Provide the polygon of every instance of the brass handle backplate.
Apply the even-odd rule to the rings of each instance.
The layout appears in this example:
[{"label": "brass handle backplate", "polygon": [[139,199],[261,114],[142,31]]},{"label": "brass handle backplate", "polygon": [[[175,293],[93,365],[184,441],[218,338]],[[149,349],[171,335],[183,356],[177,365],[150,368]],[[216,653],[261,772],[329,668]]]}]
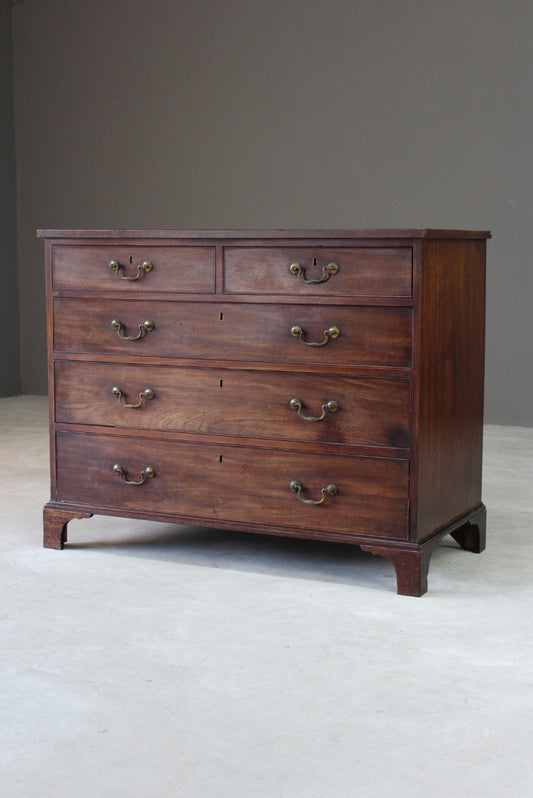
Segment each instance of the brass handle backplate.
[{"label": "brass handle backplate", "polygon": [[324,340],[319,342],[310,342],[305,340],[306,333],[300,325],[293,325],[290,330],[291,335],[299,339],[303,343],[308,346],[317,347],[326,345],[330,339],[337,339],[340,335],[339,327],[333,326],[324,331]]},{"label": "brass handle backplate", "polygon": [[147,388],[143,391],[139,393],[139,402],[134,404],[127,403],[121,400],[124,395],[122,390],[119,386],[112,387],[112,395],[118,399],[119,403],[122,407],[129,408],[138,408],[142,406],[145,401],[152,400],[155,396],[155,392],[151,388]]},{"label": "brass handle backplate", "polygon": [[156,327],[153,321],[147,320],[137,326],[139,331],[136,336],[129,336],[123,335],[121,331],[124,326],[120,319],[113,319],[111,323],[112,329],[116,331],[118,336],[123,340],[134,341],[140,340],[142,338]]},{"label": "brass handle backplate", "polygon": [[109,262],[110,269],[121,279],[129,281],[138,281],[145,273],[149,273],[153,268],[153,264],[147,259],[137,266],[137,273],[133,276],[123,275],[119,274],[119,270],[124,267],[120,264],[118,260],[114,259]]},{"label": "brass handle backplate", "polygon": [[303,404],[299,398],[292,398],[289,403],[289,407],[293,410],[297,411],[299,417],[306,421],[320,421],[324,419],[327,412],[334,413],[339,410],[339,405],[336,400],[332,400],[322,403],[322,413],[319,417],[307,416],[302,413]]},{"label": "brass handle backplate", "polygon": [[318,279],[307,279],[305,275],[305,268],[298,263],[292,263],[289,268],[290,273],[294,275],[303,282],[307,284],[320,284],[329,280],[331,276],[337,274],[339,271],[339,264],[333,263],[323,266],[322,273],[322,277]]},{"label": "brass handle backplate", "polygon": [[309,499],[302,497],[303,486],[301,482],[297,480],[292,480],[289,485],[289,489],[293,492],[297,494],[298,499],[304,503],[314,505],[319,505],[323,503],[326,496],[333,497],[338,493],[338,488],[335,484],[331,483],[321,489],[321,498],[317,500]]},{"label": "brass handle backplate", "polygon": [[145,468],[141,471],[141,479],[138,481],[131,481],[126,478],[125,471],[122,465],[118,464],[115,464],[112,469],[114,474],[117,476],[126,484],[134,486],[138,486],[144,484],[147,480],[152,478],[155,476],[155,472],[153,468],[149,466]]}]

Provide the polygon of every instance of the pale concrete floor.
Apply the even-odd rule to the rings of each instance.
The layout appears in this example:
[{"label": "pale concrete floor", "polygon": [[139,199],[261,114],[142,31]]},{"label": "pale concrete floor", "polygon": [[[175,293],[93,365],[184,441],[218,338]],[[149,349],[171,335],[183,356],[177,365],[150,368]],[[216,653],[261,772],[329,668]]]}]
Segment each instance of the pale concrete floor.
[{"label": "pale concrete floor", "polygon": [[533,795],[531,744],[533,733],[533,429],[487,427],[484,498],[489,514],[487,550],[479,556],[461,551],[449,537],[431,558],[428,594],[419,599],[396,596],[392,565],[354,548],[98,517],[69,524],[71,545],[61,552],[41,548],[41,510],[48,497],[47,406],[42,397],[0,399],[0,445],[2,469],[0,520],[1,593],[0,794],[1,798],[347,798],[478,798]]}]

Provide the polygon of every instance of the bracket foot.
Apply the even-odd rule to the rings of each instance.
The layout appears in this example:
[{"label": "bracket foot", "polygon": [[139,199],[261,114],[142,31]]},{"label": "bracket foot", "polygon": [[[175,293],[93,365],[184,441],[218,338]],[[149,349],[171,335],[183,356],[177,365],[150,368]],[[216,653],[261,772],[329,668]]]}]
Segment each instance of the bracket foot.
[{"label": "bracket foot", "polygon": [[43,511],[43,528],[44,532],[43,539],[43,547],[62,550],[67,540],[67,526],[68,522],[74,519],[92,518],[92,513],[62,510],[46,505]]},{"label": "bracket foot", "polygon": [[476,514],[470,518],[468,522],[450,533],[462,549],[476,553],[480,553],[485,549],[486,543],[486,509],[483,505]]},{"label": "bracket foot", "polygon": [[429,565],[433,547],[426,547],[417,550],[395,549],[371,545],[361,545],[361,549],[389,560],[394,566],[397,579],[397,594],[418,597],[427,592],[427,585]]}]

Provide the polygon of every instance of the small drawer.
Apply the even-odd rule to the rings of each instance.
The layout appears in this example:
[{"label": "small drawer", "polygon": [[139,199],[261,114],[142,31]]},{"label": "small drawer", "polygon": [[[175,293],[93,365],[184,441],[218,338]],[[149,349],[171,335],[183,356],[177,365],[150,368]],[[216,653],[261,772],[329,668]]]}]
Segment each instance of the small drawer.
[{"label": "small drawer", "polygon": [[96,246],[54,245],[52,255],[53,289],[64,289],[98,291],[108,290],[128,292],[156,292],[213,293],[215,289],[215,250],[211,247],[180,247],[148,245],[116,246],[107,243]]},{"label": "small drawer", "polygon": [[407,367],[411,366],[411,308],[400,308],[297,305],[227,304],[190,302],[136,301],[55,298],[54,303],[54,347],[56,351],[68,353],[80,352],[125,355],[194,358],[213,360],[283,362],[322,365],[357,365]]},{"label": "small drawer", "polygon": [[90,424],[126,429],[133,428],[273,439],[341,443],[355,445],[407,448],[409,444],[410,384],[408,379],[378,379],[279,372],[220,369],[169,368],[165,367],[57,361],[55,365],[56,422]]},{"label": "small drawer", "polygon": [[224,249],[224,291],[229,294],[294,295],[335,296],[354,296],[407,297],[412,295],[412,250],[408,247],[392,247],[354,248],[340,247],[324,248],[317,246],[300,248],[292,247],[229,247]]},{"label": "small drawer", "polygon": [[57,432],[57,500],[134,511],[172,514],[179,518],[276,526],[280,529],[305,531],[306,535],[327,539],[329,533],[340,533],[348,537],[361,535],[402,539],[407,538],[409,462],[404,459],[364,458],[290,452],[245,447],[179,443],[162,440],[147,440],[126,436]]}]

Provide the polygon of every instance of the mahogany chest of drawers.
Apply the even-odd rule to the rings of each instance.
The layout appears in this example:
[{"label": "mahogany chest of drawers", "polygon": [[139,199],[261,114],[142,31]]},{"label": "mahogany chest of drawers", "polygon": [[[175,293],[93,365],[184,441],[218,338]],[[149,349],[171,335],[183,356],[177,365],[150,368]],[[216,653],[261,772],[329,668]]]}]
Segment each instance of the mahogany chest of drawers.
[{"label": "mahogany chest of drawers", "polygon": [[479,552],[484,548],[486,512],[481,500],[486,232],[434,230],[202,231],[47,231],[38,231],[45,238],[50,392],[51,499],[44,509],[44,546],[59,549],[65,544],[68,520],[102,514],[350,543],[389,559],[396,569],[398,593],[419,596],[426,590],[430,553],[444,535],[451,533],[463,549]]}]

